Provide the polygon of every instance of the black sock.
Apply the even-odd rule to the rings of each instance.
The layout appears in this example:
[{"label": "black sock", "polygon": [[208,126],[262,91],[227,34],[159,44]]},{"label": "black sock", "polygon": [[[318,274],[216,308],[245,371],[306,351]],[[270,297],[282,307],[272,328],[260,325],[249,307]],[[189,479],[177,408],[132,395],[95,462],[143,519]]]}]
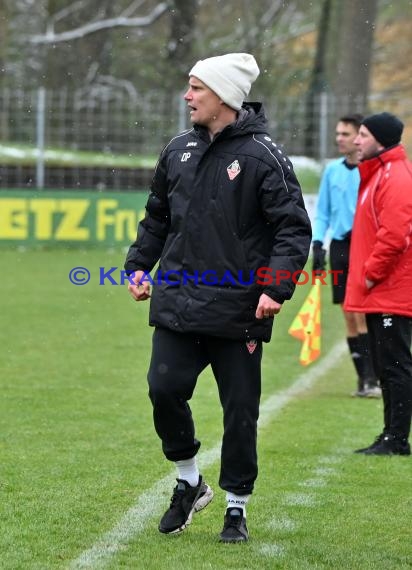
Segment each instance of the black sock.
[{"label": "black sock", "polygon": [[377,379],[374,371],[369,349],[368,340],[368,333],[362,333],[358,335],[358,342],[359,350],[362,356],[363,364],[364,377],[367,381],[370,388],[378,385]]},{"label": "black sock", "polygon": [[[359,336],[355,337],[347,337],[347,341],[351,357],[356,371],[359,379],[364,380],[365,377],[364,374],[363,360],[361,350],[359,344]],[[360,385],[359,387],[361,390],[362,388]]]}]

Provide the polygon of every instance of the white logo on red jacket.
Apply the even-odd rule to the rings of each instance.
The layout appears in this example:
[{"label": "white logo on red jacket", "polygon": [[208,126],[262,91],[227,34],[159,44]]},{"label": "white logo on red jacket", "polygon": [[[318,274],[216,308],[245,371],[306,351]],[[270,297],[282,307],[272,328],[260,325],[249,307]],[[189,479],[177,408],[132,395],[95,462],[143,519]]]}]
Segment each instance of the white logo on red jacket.
[{"label": "white logo on red jacket", "polygon": [[227,168],[227,172],[230,180],[233,180],[241,171],[241,169],[238,160],[234,160]]}]

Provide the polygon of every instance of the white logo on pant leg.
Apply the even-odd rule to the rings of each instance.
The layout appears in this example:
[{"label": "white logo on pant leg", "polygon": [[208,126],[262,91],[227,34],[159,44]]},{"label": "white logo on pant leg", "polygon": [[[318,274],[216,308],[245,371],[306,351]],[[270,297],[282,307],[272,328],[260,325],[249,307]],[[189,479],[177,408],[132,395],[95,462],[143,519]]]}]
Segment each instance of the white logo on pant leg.
[{"label": "white logo on pant leg", "polygon": [[390,317],[387,317],[383,318],[383,327],[386,328],[391,327],[392,325],[392,318]]},{"label": "white logo on pant leg", "polygon": [[253,339],[247,342],[246,341],[246,346],[248,350],[249,354],[253,354],[257,346],[257,340]]}]

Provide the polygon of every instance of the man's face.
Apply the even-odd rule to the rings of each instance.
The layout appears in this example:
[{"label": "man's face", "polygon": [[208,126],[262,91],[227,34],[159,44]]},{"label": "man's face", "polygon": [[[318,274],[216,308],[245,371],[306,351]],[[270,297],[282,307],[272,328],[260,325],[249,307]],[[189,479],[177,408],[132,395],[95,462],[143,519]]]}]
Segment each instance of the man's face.
[{"label": "man's face", "polygon": [[354,154],[356,152],[357,148],[354,143],[355,138],[357,137],[358,131],[356,127],[352,124],[339,121],[336,127],[336,141],[339,153],[346,155]]},{"label": "man's face", "polygon": [[188,89],[184,95],[184,98],[187,103],[190,110],[190,116],[191,122],[207,127],[209,127],[218,117],[222,109],[221,101],[218,96],[201,81],[195,77],[191,76],[189,80],[189,85]]},{"label": "man's face", "polygon": [[367,128],[363,125],[361,125],[359,132],[354,142],[357,148],[357,153],[359,161],[367,160],[376,156],[381,152],[384,148],[375,138]]}]

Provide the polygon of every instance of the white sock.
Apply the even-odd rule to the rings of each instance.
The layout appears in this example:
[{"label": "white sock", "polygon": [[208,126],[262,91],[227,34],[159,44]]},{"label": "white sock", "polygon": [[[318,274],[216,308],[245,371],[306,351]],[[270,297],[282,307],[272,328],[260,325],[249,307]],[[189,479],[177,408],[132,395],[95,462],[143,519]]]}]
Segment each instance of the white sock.
[{"label": "white sock", "polygon": [[191,487],[196,487],[199,482],[199,476],[200,476],[195,457],[189,459],[176,461],[175,464],[178,470],[178,478],[183,480],[187,482]]},{"label": "white sock", "polygon": [[250,497],[250,495],[236,495],[230,492],[227,492],[226,495],[227,504],[227,508],[236,508],[242,511],[243,511],[243,515],[246,519],[246,505]]}]

